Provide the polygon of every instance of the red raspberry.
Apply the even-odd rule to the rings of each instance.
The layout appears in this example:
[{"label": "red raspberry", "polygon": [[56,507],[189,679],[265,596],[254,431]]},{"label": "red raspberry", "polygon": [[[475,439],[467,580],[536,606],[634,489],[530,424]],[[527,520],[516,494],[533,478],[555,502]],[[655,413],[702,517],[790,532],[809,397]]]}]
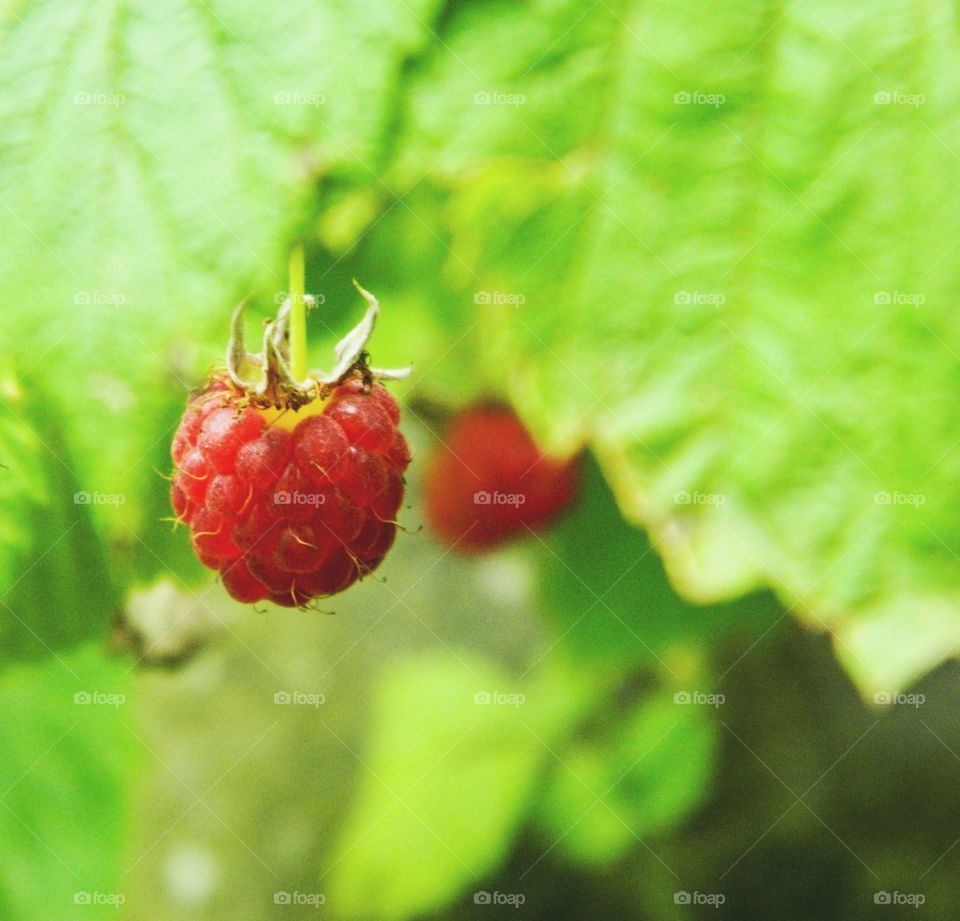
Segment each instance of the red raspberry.
[{"label": "red raspberry", "polygon": [[[302,381],[295,375],[291,352],[291,299],[264,328],[264,352],[250,355],[243,346],[242,309],[235,312],[226,369],[215,374],[205,390],[190,401],[171,447],[175,467],[170,498],[176,517],[189,525],[194,550],[203,565],[218,570],[224,587],[237,601],[254,602],[268,598],[281,606],[302,606],[313,598],[338,593],[378,567],[395,539],[397,514],[404,495],[403,475],[411,459],[407,443],[397,428],[400,414],[396,401],[377,380],[402,378],[409,372],[370,369],[365,349],[378,315],[377,299],[357,286],[369,305],[361,322],[335,347],[336,365],[330,373],[310,371]],[[300,358],[305,357],[305,340],[300,327]],[[302,253],[299,271],[302,286]]]},{"label": "red raspberry", "polygon": [[577,459],[562,461],[543,455],[521,422],[509,408],[482,403],[459,413],[448,427],[428,463],[425,475],[426,516],[433,531],[443,542],[462,553],[475,553],[491,548],[530,528],[537,528],[556,516],[574,499],[579,479],[580,464]]},{"label": "red raspberry", "polygon": [[396,532],[395,519],[403,497],[403,474],[410,460],[406,441],[395,425],[400,416],[396,402],[384,387],[355,377],[334,388],[327,400],[318,399],[286,414],[254,406],[245,390],[217,380],[190,402],[172,445],[175,473],[170,494],[175,514],[190,526],[192,543],[202,564],[218,570],[226,590],[238,601],[253,602],[268,598],[283,606],[300,606],[316,596],[337,593],[377,568],[392,544]]}]

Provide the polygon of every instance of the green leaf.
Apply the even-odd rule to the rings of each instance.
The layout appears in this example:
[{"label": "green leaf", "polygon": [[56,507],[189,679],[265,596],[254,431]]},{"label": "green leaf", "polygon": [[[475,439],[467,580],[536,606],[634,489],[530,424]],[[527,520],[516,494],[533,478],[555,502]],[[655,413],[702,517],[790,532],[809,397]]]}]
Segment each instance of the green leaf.
[{"label": "green leaf", "polygon": [[106,662],[98,650],[87,647],[37,665],[16,665],[0,674],[0,744],[4,753],[0,770],[0,835],[4,843],[4,858],[0,865],[0,914],[9,921],[43,918],[115,917],[118,898],[125,898],[121,880],[121,856],[128,782],[136,757],[137,744],[122,722],[127,700],[126,666],[120,662]]},{"label": "green leaf", "polygon": [[105,632],[118,601],[100,540],[94,530],[89,509],[99,496],[82,490],[73,472],[73,467],[58,421],[34,386],[23,390],[9,381],[0,391],[0,499],[4,512],[0,533],[0,644],[3,659],[41,658]]},{"label": "green leaf", "polygon": [[[547,445],[564,453],[591,442],[626,516],[648,527],[676,585],[689,597],[713,602],[769,585],[808,623],[831,632],[862,688],[906,681],[960,648],[960,518],[960,427],[951,396],[960,385],[960,271],[952,249],[960,233],[956,95],[958,67],[949,7],[886,1],[866,7],[820,0],[796,6],[756,0],[733,7],[719,0],[614,4],[584,14],[572,0],[543,0],[523,5],[497,4],[497,24],[488,26],[485,7],[460,8],[447,23],[444,48],[417,73],[394,183],[400,190],[419,180],[426,162],[432,183],[449,191],[450,264],[465,287],[516,293],[526,298],[520,309],[485,310],[484,363],[499,374],[524,418]],[[936,627],[937,643],[911,626],[915,617]]]},{"label": "green leaf", "polygon": [[[392,110],[393,80],[401,59],[421,45],[434,1],[341,4],[242,2],[107,2],[90,8],[57,0],[30,4],[4,35],[2,117],[7,128],[0,152],[0,184],[5,190],[3,266],[13,272],[9,285],[48,283],[51,274],[62,291],[78,293],[78,306],[125,306],[114,317],[142,306],[195,310],[203,304],[226,305],[249,285],[274,279],[274,264],[310,179],[340,167],[366,174],[379,155]],[[67,312],[67,302],[59,302],[46,316],[57,320]]]},{"label": "green leaf", "polygon": [[572,742],[558,751],[558,762],[542,794],[537,813],[545,834],[560,852],[574,860],[588,864],[612,863],[632,846],[650,835],[665,831],[685,819],[706,795],[716,755],[716,725],[705,706],[677,703],[672,695],[660,693],[642,701],[628,714],[613,721],[591,737]]},{"label": "green leaf", "polygon": [[783,617],[783,611],[771,594],[759,593],[734,601],[706,605],[686,601],[670,584],[659,556],[643,531],[624,521],[595,461],[587,455],[583,460],[583,477],[577,502],[545,536],[535,536],[541,547],[541,594],[560,629],[556,644],[572,661],[596,667],[597,663],[636,663],[674,671],[673,656],[730,630],[738,630],[748,637],[760,635]]},{"label": "green leaf", "polygon": [[504,858],[520,823],[539,765],[548,752],[540,741],[557,733],[580,707],[581,695],[570,693],[576,686],[547,681],[535,692],[484,662],[443,653],[407,660],[391,667],[383,678],[376,704],[371,749],[362,755],[365,769],[338,853],[334,855],[330,902],[350,917],[401,919],[429,912],[445,904],[466,887],[483,888],[483,878]]}]

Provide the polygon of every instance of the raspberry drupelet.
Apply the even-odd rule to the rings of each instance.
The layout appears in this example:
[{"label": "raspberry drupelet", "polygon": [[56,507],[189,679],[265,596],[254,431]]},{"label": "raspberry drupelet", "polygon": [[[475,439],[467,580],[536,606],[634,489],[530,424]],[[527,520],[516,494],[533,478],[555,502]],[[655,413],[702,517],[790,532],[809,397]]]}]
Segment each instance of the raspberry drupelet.
[{"label": "raspberry drupelet", "polygon": [[[329,375],[316,374],[304,382],[291,381],[285,359],[286,311],[264,335],[264,356],[252,356],[243,351],[240,321],[235,320],[227,370],[215,373],[207,387],[190,401],[171,448],[175,469],[170,496],[176,517],[188,525],[199,562],[218,571],[224,587],[235,600],[250,603],[267,599],[286,607],[303,606],[313,598],[339,593],[378,567],[395,539],[396,517],[404,495],[404,473],[411,459],[406,441],[397,427],[401,413],[395,400],[377,379],[403,376],[403,372],[385,372],[367,368],[364,347],[376,319],[377,302],[363,291],[370,304],[365,321],[337,347],[338,367]],[[260,384],[250,384],[240,377],[240,366],[259,368],[263,372]]]}]

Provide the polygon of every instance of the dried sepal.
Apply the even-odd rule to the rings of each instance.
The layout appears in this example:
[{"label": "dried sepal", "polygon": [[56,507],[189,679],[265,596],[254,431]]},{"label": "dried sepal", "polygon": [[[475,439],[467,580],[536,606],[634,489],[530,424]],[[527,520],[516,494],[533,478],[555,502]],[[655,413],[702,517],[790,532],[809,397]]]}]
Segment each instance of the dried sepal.
[{"label": "dried sepal", "polygon": [[[248,353],[244,343],[243,320],[244,302],[237,306],[232,317],[231,335],[226,354],[227,373],[233,383],[251,394],[265,405],[299,406],[328,391],[358,370],[367,379],[399,380],[409,375],[412,369],[381,369],[367,367],[365,348],[373,333],[379,312],[379,303],[375,297],[355,282],[356,287],[367,302],[367,308],[359,323],[338,342],[334,349],[336,361],[331,371],[311,370],[305,379],[297,380],[290,369],[289,321],[292,304],[290,298],[285,299],[275,319],[269,319],[264,326],[260,353]],[[308,308],[315,305],[314,297],[307,295],[305,299]]]}]

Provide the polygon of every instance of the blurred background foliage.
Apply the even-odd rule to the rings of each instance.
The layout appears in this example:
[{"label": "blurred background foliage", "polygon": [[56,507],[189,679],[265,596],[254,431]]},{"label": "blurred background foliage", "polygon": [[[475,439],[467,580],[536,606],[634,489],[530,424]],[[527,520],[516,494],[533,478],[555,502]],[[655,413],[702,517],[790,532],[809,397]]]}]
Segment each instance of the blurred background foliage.
[{"label": "blurred background foliage", "polygon": [[[957,31],[951,4],[828,2],[510,2],[179,0],[20,0],[0,11],[0,310],[0,739],[0,917],[314,917],[365,919],[528,917],[871,919],[915,911],[889,893],[923,898],[928,917],[955,918],[960,754],[956,652],[960,489],[958,261]],[[417,365],[414,377],[396,387],[415,452],[402,537],[376,579],[330,602],[331,615],[249,610],[230,602],[165,519],[169,441],[188,393],[222,357],[230,308],[248,296],[251,328],[283,299],[285,256],[296,239],[307,246],[314,365],[360,314],[354,276],[384,304],[373,352],[378,366]],[[429,406],[451,409],[490,395],[510,402],[548,450],[586,455],[582,496],[562,522],[482,559],[460,560],[421,531],[419,462],[443,437]]]}]

